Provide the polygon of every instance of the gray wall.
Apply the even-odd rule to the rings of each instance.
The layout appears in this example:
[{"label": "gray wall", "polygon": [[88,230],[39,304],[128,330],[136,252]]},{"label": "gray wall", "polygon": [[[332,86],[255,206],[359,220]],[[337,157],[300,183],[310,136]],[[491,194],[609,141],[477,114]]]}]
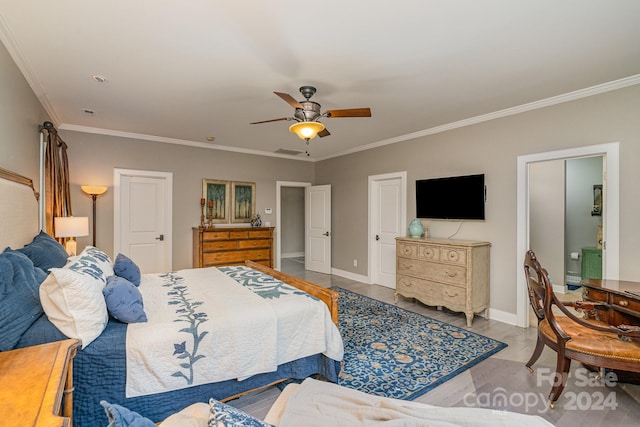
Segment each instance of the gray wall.
[{"label": "gray wall", "polygon": [[34,185],[38,190],[39,152],[39,126],[48,119],[47,115],[39,101],[8,53],[4,45],[0,42],[0,167],[11,170],[34,180]]},{"label": "gray wall", "polygon": [[[75,216],[91,216],[91,201],[80,189],[80,185],[107,185],[109,190],[97,199],[97,234],[96,245],[111,254],[113,250],[113,221],[114,215],[113,186],[113,169],[118,168],[172,172],[173,178],[173,269],[190,268],[192,264],[192,227],[199,225],[201,210],[202,178],[256,182],[256,209],[261,215],[263,222],[269,221],[274,226],[276,222],[276,180],[313,182],[313,164],[309,162],[261,156],[195,147],[68,131],[59,131],[69,147],[68,153],[69,161],[73,211]],[[78,247],[90,244],[90,237],[78,238]],[[264,214],[264,208],[272,208],[272,215]]]},{"label": "gray wall", "polygon": [[[367,176],[406,170],[408,178],[407,224],[415,214],[415,179],[463,174],[485,173],[488,195],[486,221],[465,222],[455,238],[491,241],[491,308],[510,313],[516,312],[516,281],[520,273],[516,268],[516,212],[517,156],[611,142],[620,142],[620,279],[640,281],[640,264],[636,260],[640,254],[640,232],[636,222],[640,207],[637,185],[640,180],[640,169],[637,164],[640,157],[640,86],[636,86],[424,137],[316,163],[315,184],[332,184],[332,217],[341,219],[333,223],[333,268],[366,275],[368,265],[364,261],[354,268],[349,260],[367,258]],[[430,236],[447,237],[455,231],[459,223],[447,221],[432,221],[428,224]]]}]

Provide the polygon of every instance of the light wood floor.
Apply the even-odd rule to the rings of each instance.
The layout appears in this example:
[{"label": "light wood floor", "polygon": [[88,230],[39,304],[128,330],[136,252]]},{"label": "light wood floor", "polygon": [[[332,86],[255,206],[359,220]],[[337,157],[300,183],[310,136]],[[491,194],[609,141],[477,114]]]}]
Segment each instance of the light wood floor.
[{"label": "light wood floor", "polygon": [[[640,386],[621,384],[604,385],[595,381],[582,365],[573,362],[570,380],[554,409],[550,409],[546,399],[551,387],[549,378],[555,371],[555,352],[546,348],[531,374],[523,364],[528,360],[535,345],[537,332],[535,328],[524,329],[476,316],[471,331],[508,343],[508,347],[415,400],[417,402],[446,407],[461,406],[487,407],[541,416],[559,427],[610,426],[640,426]],[[366,284],[336,276],[306,271],[300,262],[282,259],[282,270],[286,272],[326,287],[337,286],[389,303],[394,303],[394,290],[380,286]],[[273,387],[248,395],[228,403],[262,419],[279,394],[278,388]],[[465,315],[451,315],[423,305],[410,299],[399,297],[399,306],[466,329]]]}]

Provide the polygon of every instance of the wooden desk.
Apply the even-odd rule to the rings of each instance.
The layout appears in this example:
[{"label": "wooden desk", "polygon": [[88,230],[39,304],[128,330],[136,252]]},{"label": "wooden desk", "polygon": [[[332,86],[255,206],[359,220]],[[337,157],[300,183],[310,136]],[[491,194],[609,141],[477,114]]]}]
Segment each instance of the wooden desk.
[{"label": "wooden desk", "polygon": [[602,302],[608,307],[604,310],[599,310],[598,315],[599,319],[615,326],[622,324],[636,325],[640,325],[640,282],[625,281],[604,279],[587,279],[580,281],[583,288],[583,296],[584,300]]},{"label": "wooden desk", "polygon": [[25,427],[30,426],[45,427],[72,426],[72,393],[73,389],[72,374],[72,360],[80,344],[78,340],[72,339],[24,348],[0,353],[0,418],[3,426]]}]

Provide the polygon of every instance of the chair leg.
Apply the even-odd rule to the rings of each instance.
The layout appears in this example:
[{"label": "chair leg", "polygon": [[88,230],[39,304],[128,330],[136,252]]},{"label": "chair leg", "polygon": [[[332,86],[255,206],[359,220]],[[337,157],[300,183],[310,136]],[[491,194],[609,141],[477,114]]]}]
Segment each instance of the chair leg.
[{"label": "chair leg", "polygon": [[534,351],[529,360],[526,364],[526,366],[531,373],[533,373],[532,365],[538,360],[544,348],[544,344],[540,338],[538,336],[538,339]]},{"label": "chair leg", "polygon": [[565,358],[558,352],[557,361],[556,375],[554,379],[554,384],[549,395],[550,407],[553,408],[557,400],[561,394],[565,386],[567,381],[571,363],[571,359]]}]

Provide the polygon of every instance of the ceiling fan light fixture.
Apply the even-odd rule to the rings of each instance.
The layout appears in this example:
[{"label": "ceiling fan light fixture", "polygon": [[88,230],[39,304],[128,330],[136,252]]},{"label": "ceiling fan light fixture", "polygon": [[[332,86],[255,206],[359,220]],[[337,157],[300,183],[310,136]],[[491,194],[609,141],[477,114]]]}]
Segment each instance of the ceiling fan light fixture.
[{"label": "ceiling fan light fixture", "polygon": [[325,127],[322,123],[318,122],[298,122],[293,124],[288,128],[291,132],[296,134],[300,138],[307,141],[316,137],[319,132],[324,131]]}]

